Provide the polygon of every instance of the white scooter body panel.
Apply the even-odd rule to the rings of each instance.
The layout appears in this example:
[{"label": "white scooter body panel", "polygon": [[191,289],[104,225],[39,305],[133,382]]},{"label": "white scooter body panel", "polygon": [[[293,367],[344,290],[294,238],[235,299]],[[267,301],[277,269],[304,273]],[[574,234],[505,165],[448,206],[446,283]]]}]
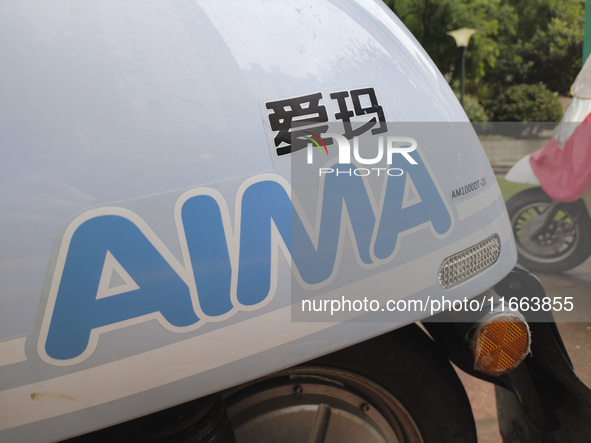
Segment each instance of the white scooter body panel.
[{"label": "white scooter body panel", "polygon": [[508,181],[519,183],[535,185],[539,186],[541,184],[534,173],[530,163],[530,154],[529,154],[519,160],[506,174],[505,179]]},{"label": "white scooter body panel", "polygon": [[[4,1],[0,6],[0,148],[3,161],[0,178],[0,441],[54,441],[121,422],[219,391],[364,340],[431,315],[420,311],[392,321],[305,322],[292,319],[292,291],[295,280],[316,297],[378,297],[395,300],[407,297],[462,299],[476,296],[500,281],[515,266],[516,254],[504,203],[488,161],[473,131],[461,132],[452,125],[469,126],[465,114],[442,76],[412,36],[384,5],[371,1],[331,2],[200,1],[142,2],[120,1]],[[367,187],[377,225],[364,237],[372,241],[368,258],[354,252],[362,242],[350,216],[362,210],[352,204],[330,232],[340,232],[326,277],[308,277],[303,266],[291,264],[292,249],[279,220],[257,225],[258,204],[271,211],[271,192],[282,205],[300,198],[292,182],[296,154],[277,156],[272,103],[314,95],[331,121],[338,120],[340,92],[348,111],[363,119],[380,106],[387,122],[422,123],[426,138],[414,154],[422,170],[413,183],[400,181],[403,203],[397,209],[406,224],[395,235],[396,247],[380,252],[378,221],[386,216],[380,187]],[[442,289],[437,276],[443,260],[496,234],[500,239],[500,256],[492,267],[451,289]],[[322,241],[320,210],[302,208],[296,215]],[[267,240],[270,246],[265,266],[250,270],[258,247]],[[405,211],[408,207],[427,208],[426,188],[432,189],[439,210]],[[264,292],[253,293],[259,283]]]}]

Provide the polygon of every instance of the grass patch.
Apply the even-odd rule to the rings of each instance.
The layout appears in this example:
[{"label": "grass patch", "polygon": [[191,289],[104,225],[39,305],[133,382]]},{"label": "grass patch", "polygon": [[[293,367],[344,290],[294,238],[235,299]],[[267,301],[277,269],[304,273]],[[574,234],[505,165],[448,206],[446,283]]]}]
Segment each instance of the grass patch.
[{"label": "grass patch", "polygon": [[504,200],[506,201],[512,196],[517,193],[529,188],[536,187],[536,185],[534,185],[519,183],[511,182],[501,178],[498,178],[497,180],[503,196]]}]

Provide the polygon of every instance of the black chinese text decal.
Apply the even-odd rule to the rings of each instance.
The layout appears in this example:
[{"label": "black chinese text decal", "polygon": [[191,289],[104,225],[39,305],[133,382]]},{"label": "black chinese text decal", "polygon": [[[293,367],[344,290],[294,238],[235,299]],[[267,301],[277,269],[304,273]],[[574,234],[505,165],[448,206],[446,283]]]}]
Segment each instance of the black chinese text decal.
[{"label": "black chinese text decal", "polygon": [[[306,147],[305,134],[321,134],[328,130],[329,114],[325,105],[327,101],[337,104],[338,111],[333,114],[335,121],[342,121],[344,130],[343,135],[349,140],[370,130],[373,135],[388,131],[383,110],[378,101],[374,88],[363,88],[346,91],[333,92],[329,94],[330,100],[325,99],[321,92],[264,103],[266,108],[271,111],[268,116],[271,129],[276,134],[273,139],[277,155],[281,156],[295,152]],[[330,138],[323,139],[327,145],[333,143]]]}]

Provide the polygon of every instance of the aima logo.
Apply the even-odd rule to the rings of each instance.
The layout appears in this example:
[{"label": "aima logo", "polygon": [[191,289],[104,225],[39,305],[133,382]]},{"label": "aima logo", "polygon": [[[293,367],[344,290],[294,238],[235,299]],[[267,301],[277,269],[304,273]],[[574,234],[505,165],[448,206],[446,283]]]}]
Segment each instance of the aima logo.
[{"label": "aima logo", "polygon": [[[377,152],[373,158],[364,158],[360,152],[360,141],[359,137],[353,137],[352,142],[352,150],[350,141],[344,136],[339,134],[328,133],[326,136],[336,140],[338,148],[338,163],[342,165],[347,165],[352,164],[352,157],[357,164],[366,165],[377,165],[385,159],[388,167],[356,168],[352,167],[348,169],[323,167],[319,168],[319,176],[329,174],[367,176],[371,174],[381,175],[383,173],[392,176],[400,176],[404,174],[404,170],[398,167],[392,168],[394,154],[400,154],[410,165],[417,165],[417,163],[410,154],[415,151],[417,147],[417,143],[415,139],[409,137],[393,136],[385,136],[373,137],[363,140],[367,144],[366,140],[375,140],[378,148],[372,147],[372,151]],[[328,155],[328,150],[321,138],[314,134],[308,132],[312,137],[304,137],[311,142],[307,147],[307,164],[314,164],[314,148],[312,144],[313,142],[322,153],[321,143]]]},{"label": "aima logo", "polygon": [[[45,362],[57,365],[77,364],[94,353],[101,335],[144,322],[158,322],[165,331],[184,334],[211,322],[226,321],[239,312],[253,312],[266,306],[280,287],[278,266],[289,266],[295,282],[305,289],[321,289],[344,272],[349,283],[355,273],[339,270],[344,253],[353,254],[361,272],[393,262],[398,267],[406,258],[394,261],[404,237],[422,231],[420,241],[428,242],[446,237],[454,229],[451,211],[414,139],[399,137],[377,137],[377,154],[371,158],[361,157],[357,140],[351,142],[341,135],[327,134],[338,142],[339,163],[321,172],[318,194],[310,206],[317,209],[315,223],[298,202],[297,194],[285,178],[274,174],[263,174],[247,178],[233,194],[223,196],[217,188],[201,187],[184,192],[177,199],[173,211],[146,220],[131,210],[119,207],[94,208],[76,217],[64,232],[39,336],[38,353]],[[308,151],[310,163],[330,153],[322,139],[310,132],[308,140],[312,146]],[[168,216],[175,223],[161,237],[150,226],[165,224]],[[381,174],[384,187],[375,186],[363,175]],[[164,238],[175,239],[171,246],[164,243]],[[389,167],[377,167],[380,160]],[[417,237],[410,237],[405,242],[417,241]],[[343,246],[350,242],[351,252]]]}]

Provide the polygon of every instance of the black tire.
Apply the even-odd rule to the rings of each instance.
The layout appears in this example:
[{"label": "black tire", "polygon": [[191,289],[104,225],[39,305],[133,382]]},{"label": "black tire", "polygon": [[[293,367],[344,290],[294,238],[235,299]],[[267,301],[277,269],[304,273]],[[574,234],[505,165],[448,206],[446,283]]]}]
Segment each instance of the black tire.
[{"label": "black tire", "polygon": [[[384,420],[395,435],[374,441],[429,442],[476,442],[476,431],[470,404],[462,384],[445,356],[417,325],[409,326],[265,378],[232,391],[224,400],[238,441],[289,442],[309,441],[309,428],[316,430],[321,404],[331,416],[339,417],[347,431],[327,436],[325,440],[351,442],[370,441],[360,437],[354,424],[365,420],[365,426],[375,426],[376,433],[388,434],[389,430],[384,428]],[[287,410],[299,411],[317,406],[316,418],[295,416],[281,423],[272,423],[273,417],[285,417]],[[343,412],[356,407],[355,420],[342,420]],[[341,393],[342,399],[334,398],[335,393]],[[249,427],[260,427],[249,433]],[[369,416],[365,417],[360,411],[366,411]],[[322,436],[314,441],[325,441]],[[329,425],[325,423],[324,433]]]},{"label": "black tire", "polygon": [[550,206],[553,201],[541,188],[530,188],[511,197],[506,203],[517,248],[518,256],[518,262],[531,271],[548,273],[555,272],[560,272],[571,269],[585,261],[591,253],[591,220],[582,200],[569,203],[560,203],[559,210],[552,223],[546,232],[532,239],[528,232],[532,225]]}]

